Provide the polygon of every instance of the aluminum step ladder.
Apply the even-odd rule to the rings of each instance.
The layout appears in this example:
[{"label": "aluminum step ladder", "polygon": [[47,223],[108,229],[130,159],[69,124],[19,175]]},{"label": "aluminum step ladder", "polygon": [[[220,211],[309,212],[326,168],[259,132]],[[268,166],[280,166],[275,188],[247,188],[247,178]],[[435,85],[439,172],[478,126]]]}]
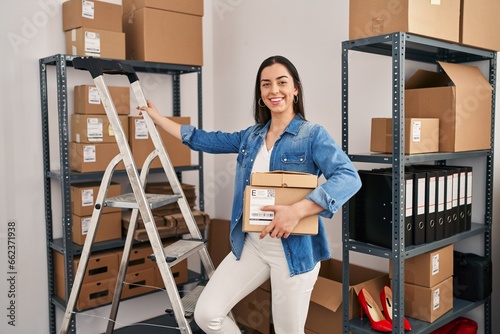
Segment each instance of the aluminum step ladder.
[{"label": "aluminum step ladder", "polygon": [[[149,134],[156,148],[147,158],[139,174],[119,118],[104,79],[105,74],[126,75],[139,106],[147,105],[137,74],[132,66],[124,62],[88,57],[75,57],[73,61],[73,68],[89,71],[97,88],[116,139],[120,153],[114,157],[105,170],[98,193],[90,224],[69,298],[67,304],[60,332],[65,334],[69,331],[75,307],[82,285],[96,231],[98,227],[102,210],[105,206],[133,209],[125,242],[106,333],[113,332],[130,255],[138,214],[142,217],[153,252],[151,257],[157,263],[171,304],[171,310],[182,334],[191,334],[192,330],[190,324],[197,299],[204,287],[200,285],[181,298],[170,268],[195,253],[199,254],[203,267],[208,278],[212,275],[214,268],[204,241],[162,141],[154,123],[147,113],[143,114]],[[164,248],[153,217],[152,209],[172,203],[178,203],[192,239],[182,239]],[[146,194],[144,190],[150,164],[158,155],[167,178],[173,190],[173,195]],[[107,198],[106,194],[115,168],[120,162],[124,163],[127,174],[133,193]]]}]

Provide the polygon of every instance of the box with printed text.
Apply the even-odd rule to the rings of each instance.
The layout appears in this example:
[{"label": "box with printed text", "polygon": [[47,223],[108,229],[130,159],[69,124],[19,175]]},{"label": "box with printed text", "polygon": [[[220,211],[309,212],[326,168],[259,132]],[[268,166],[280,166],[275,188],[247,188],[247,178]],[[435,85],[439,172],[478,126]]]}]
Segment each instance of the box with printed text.
[{"label": "box with printed text", "polygon": [[[312,174],[281,171],[274,171],[266,173],[253,173],[251,177],[251,184],[245,188],[244,197],[243,230],[247,232],[261,232],[272,220],[274,216],[274,212],[262,211],[260,208],[265,205],[290,205],[303,199],[318,185],[318,177]],[[312,215],[302,219],[292,232],[294,234],[306,234],[313,235],[318,233],[318,215]]]}]

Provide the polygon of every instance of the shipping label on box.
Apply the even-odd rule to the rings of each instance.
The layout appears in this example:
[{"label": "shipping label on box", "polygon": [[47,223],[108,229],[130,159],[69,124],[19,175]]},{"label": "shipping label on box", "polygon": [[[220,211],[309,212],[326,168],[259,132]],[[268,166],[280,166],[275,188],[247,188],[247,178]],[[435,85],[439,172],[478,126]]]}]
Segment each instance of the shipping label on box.
[{"label": "shipping label on box", "polygon": [[[243,231],[248,232],[260,232],[271,222],[274,217],[274,213],[263,211],[260,208],[265,205],[290,205],[303,199],[316,187],[318,183],[317,176],[311,174],[279,171],[264,173],[254,173],[251,177],[251,185],[247,186],[244,193]],[[313,235],[318,233],[318,215],[312,215],[302,219],[291,234],[308,234]]]}]

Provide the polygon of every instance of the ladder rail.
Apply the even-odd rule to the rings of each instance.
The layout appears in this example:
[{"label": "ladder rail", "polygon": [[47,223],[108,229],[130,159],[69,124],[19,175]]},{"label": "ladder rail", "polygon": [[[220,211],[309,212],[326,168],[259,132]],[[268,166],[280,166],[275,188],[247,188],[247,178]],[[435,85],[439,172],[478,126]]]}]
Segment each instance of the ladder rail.
[{"label": "ladder rail", "polygon": [[[109,334],[113,333],[118,312],[121,296],[123,289],[123,284],[126,274],[131,251],[133,244],[133,239],[136,228],[139,210],[133,208],[127,232],[125,243],[123,250],[122,255],[113,297],[106,333]],[[158,154],[154,151],[148,155],[148,156],[143,164],[140,175],[140,181],[144,189],[146,185],[147,177],[151,163]]]},{"label": "ladder rail", "polygon": [[60,332],[62,334],[68,333],[76,303],[81,290],[82,285],[91,252],[91,247],[94,241],[103,207],[103,204],[111,181],[111,177],[116,167],[122,160],[121,154],[114,157],[107,167],[103,176],[94,207],[89,228],[80,257],[80,261],[74,278],[70,295],[66,307]]}]

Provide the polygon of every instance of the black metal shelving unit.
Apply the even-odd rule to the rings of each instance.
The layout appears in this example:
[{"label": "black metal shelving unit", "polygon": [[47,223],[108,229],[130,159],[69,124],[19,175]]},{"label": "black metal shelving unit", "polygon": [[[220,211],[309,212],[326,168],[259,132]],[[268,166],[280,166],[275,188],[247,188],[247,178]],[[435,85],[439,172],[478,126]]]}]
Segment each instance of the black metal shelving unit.
[{"label": "black metal shelving unit", "polygon": [[[352,240],[349,234],[349,208],[344,204],[342,219],[343,251],[343,333],[376,333],[371,329],[368,319],[349,319],[349,253],[356,252],[391,259],[393,263],[392,272],[393,305],[395,312],[393,329],[393,333],[404,333],[403,323],[404,315],[404,263],[405,259],[481,234],[484,240],[484,256],[491,258],[491,244],[493,175],[493,167],[496,77],[496,52],[469,47],[458,44],[401,32],[390,34],[342,42],[342,146],[353,162],[388,164],[392,166],[393,214],[392,249],[384,248]],[[434,64],[438,61],[461,63],[487,61],[489,66],[489,81],[493,88],[492,110],[491,149],[467,152],[425,154],[412,156],[404,154],[404,124],[405,60]],[[484,222],[472,223],[471,230],[434,242],[417,246],[404,247],[404,169],[406,164],[426,162],[444,163],[449,159],[484,159],[486,165]],[[393,127],[393,136],[402,139],[393,144],[393,154],[354,154],[349,151],[349,99],[348,95],[349,67],[349,52],[359,52],[387,56],[392,58],[392,117],[395,121]],[[472,302],[454,298],[453,309],[432,323],[411,319],[412,333],[427,333],[484,304],[484,323],[485,333],[491,333],[491,296],[482,301]]]},{"label": "black metal shelving unit", "polygon": [[[71,184],[80,181],[100,180],[104,173],[79,173],[71,171],[69,167],[69,140],[68,73],[68,68],[72,68],[74,56],[62,54],[57,54],[39,60],[42,130],[44,190],[45,215],[48,271],[49,319],[50,334],[56,334],[56,306],[65,310],[65,302],[55,295],[53,251],[63,253],[67,277],[65,284],[66,296],[70,296],[71,286],[74,279],[73,274],[75,270],[73,263],[74,256],[81,253],[81,247],[72,242],[71,189]],[[173,116],[180,116],[181,112],[180,84],[180,76],[192,73],[197,74],[198,128],[202,128],[202,70],[200,66],[183,65],[125,60],[123,62],[131,64],[137,72],[172,76],[172,90]],[[59,158],[59,170],[53,170],[50,162],[51,136],[53,140],[56,134],[51,134],[49,129],[50,121],[52,117],[57,117],[58,124]],[[199,171],[199,209],[204,211],[203,164],[203,155],[200,151],[198,158],[198,164],[174,168],[180,177],[183,171]],[[57,89],[57,110],[49,110],[48,68],[55,67],[55,78]],[[58,181],[60,188],[62,222],[54,222],[53,215],[52,181]],[[123,247],[125,239],[119,239],[106,242],[96,243],[93,247],[92,251],[102,250]],[[54,239],[53,228],[55,224],[62,224],[62,238]],[[191,273],[189,283],[198,281],[200,277],[193,277]],[[74,319],[71,328],[72,334],[77,331]],[[126,175],[124,171],[115,171],[114,176]],[[163,171],[160,169],[151,169],[150,174]]]}]

